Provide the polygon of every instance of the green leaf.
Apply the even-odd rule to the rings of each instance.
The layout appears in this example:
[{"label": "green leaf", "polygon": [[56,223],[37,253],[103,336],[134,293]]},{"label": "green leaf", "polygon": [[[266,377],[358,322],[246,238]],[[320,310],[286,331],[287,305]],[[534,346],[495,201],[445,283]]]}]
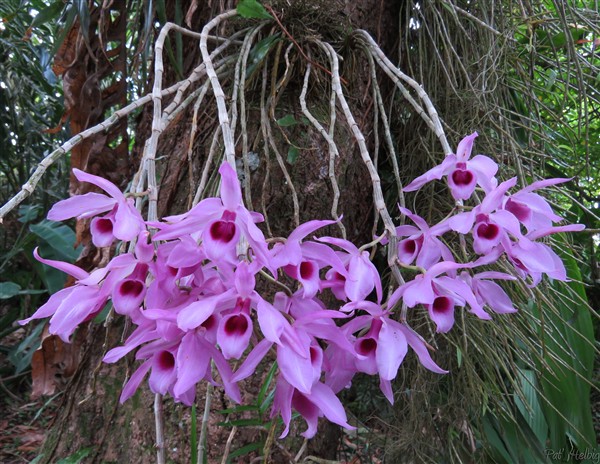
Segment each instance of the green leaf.
[{"label": "green leaf", "polygon": [[13,297],[19,294],[21,287],[17,284],[13,282],[0,282],[0,299],[8,299]]},{"label": "green leaf", "polygon": [[70,456],[59,461],[57,461],[57,464],[80,464],[84,458],[85,458],[92,452],[93,448],[83,448]]},{"label": "green leaf", "polygon": [[34,220],[38,217],[41,210],[41,205],[21,205],[18,210],[19,215],[18,222],[25,223],[30,222]]},{"label": "green leaf", "polygon": [[239,15],[244,18],[267,19],[274,19],[259,2],[255,0],[241,0],[238,4],[236,8]]},{"label": "green leaf", "polygon": [[295,125],[299,123],[298,122],[294,117],[293,115],[289,114],[276,121],[279,126],[284,127],[290,127]]},{"label": "green leaf", "polygon": [[39,223],[30,225],[30,231],[45,241],[59,256],[55,259],[60,259],[71,262],[76,260],[80,252],[73,247],[75,240],[75,234],[72,229],[66,225],[46,220],[44,220]]},{"label": "green leaf", "polygon": [[288,152],[287,158],[287,162],[290,164],[294,164],[296,161],[299,155],[299,150],[298,148],[294,146],[290,146]]},{"label": "green leaf", "polygon": [[224,415],[227,414],[239,413],[247,411],[256,411],[259,409],[257,405],[241,405],[239,406],[226,409],[225,409],[218,411],[219,413]]},{"label": "green leaf", "polygon": [[234,462],[233,459],[243,456],[252,452],[261,450],[265,444],[261,442],[256,443],[252,443],[244,446],[230,453],[227,462],[229,463]]},{"label": "green leaf", "polygon": [[262,420],[258,418],[253,419],[243,419],[235,420],[224,422],[219,422],[217,425],[224,427],[231,427],[235,426],[239,427],[250,426],[260,426],[264,425]]},{"label": "green leaf", "polygon": [[40,11],[33,20],[30,27],[34,28],[51,21],[57,18],[61,13],[65,7],[65,3],[61,0],[48,6]]}]

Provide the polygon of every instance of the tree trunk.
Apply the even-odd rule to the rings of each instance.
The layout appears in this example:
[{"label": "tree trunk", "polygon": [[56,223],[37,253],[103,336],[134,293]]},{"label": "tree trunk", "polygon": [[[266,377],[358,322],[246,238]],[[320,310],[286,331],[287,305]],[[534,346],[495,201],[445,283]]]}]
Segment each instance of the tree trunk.
[{"label": "tree trunk", "polygon": [[[129,330],[119,319],[106,325],[89,324],[79,329],[87,334],[81,349],[81,362],[62,397],[62,403],[43,450],[44,462],[53,462],[71,455],[85,456],[82,462],[153,462],[156,452],[153,407],[154,396],[144,384],[134,397],[121,406],[118,401],[122,386],[136,365],[132,357],[116,365],[105,365],[100,361],[106,351],[122,342]],[[274,2],[273,10],[288,32],[275,25],[271,31],[282,36],[276,69],[271,56],[266,74],[270,86],[285,76],[284,53],[291,41],[286,34],[292,35],[298,46],[308,51],[310,34],[323,34],[342,55],[346,31],[336,31],[342,28],[366,28],[378,41],[384,50],[391,52],[398,39],[397,20],[399,7],[395,1],[328,2],[314,0],[299,2]],[[197,185],[218,123],[210,91],[198,113],[198,126],[191,144],[192,104],[162,133],[157,152],[161,159],[157,164],[160,179],[159,216],[186,211],[194,194],[189,185]],[[274,157],[273,147],[269,147],[270,157],[266,156],[260,129],[261,78],[254,78],[246,96],[249,115],[247,128],[251,152],[257,153],[259,164],[251,174],[251,193],[254,209],[265,214],[269,228],[266,235],[281,236],[294,229],[294,207],[289,183]],[[329,177],[329,145],[311,125],[300,124],[285,130],[286,136],[301,149],[296,158],[285,164],[297,197],[300,221],[331,218],[333,190]],[[371,181],[349,127],[344,121],[338,121],[336,132],[339,156],[335,162],[335,171],[341,195],[338,208],[349,239],[357,243],[369,242],[373,232],[374,214]],[[86,117],[85,124],[72,128],[78,131],[94,125],[108,115],[115,102],[102,100],[97,68],[91,69],[82,63],[95,63],[83,46],[66,71],[65,92],[71,97],[74,119]],[[73,161],[75,166],[116,181],[125,181],[141,158],[144,142],[151,134],[152,108],[148,104],[138,119],[133,157],[120,151],[112,164],[107,162],[108,139],[92,139]],[[359,52],[350,47],[342,68],[346,92],[361,130],[366,136],[369,149],[374,148],[373,121],[374,102],[369,87],[370,75]],[[189,462],[191,454],[191,409],[164,398],[166,452],[170,462]],[[302,89],[306,60],[295,52],[289,80],[278,101],[273,119],[281,119],[290,113],[299,121],[302,117],[298,98]],[[225,418],[215,411],[231,406],[220,390],[212,392],[207,454],[209,462],[220,462],[230,430],[216,424]],[[336,458],[339,428],[322,424],[321,433],[309,444],[308,453],[327,459]],[[306,102],[314,113],[327,114],[329,101],[328,75],[313,66],[316,84],[309,92]],[[225,8],[182,1],[181,12],[191,12],[191,29],[199,31],[208,20]],[[79,238],[86,246],[85,259],[78,263],[92,269],[107,258],[92,246],[84,223],[78,225]],[[196,40],[183,37],[185,76],[201,61]],[[240,427],[234,439],[232,450],[268,437],[264,431]],[[83,90],[68,84],[82,81],[99,99],[89,110],[95,114],[93,118],[76,106],[86,99]],[[179,79],[166,53],[163,89]],[[260,388],[262,379],[258,378],[244,384],[244,400],[251,401]],[[284,158],[288,152],[288,144],[272,119],[275,143]],[[98,39],[97,23],[91,23],[92,50],[100,57],[105,53]],[[197,396],[198,418],[203,410],[206,387],[201,386]],[[272,455],[275,463],[286,458],[286,452],[273,445]],[[282,446],[295,453],[303,442],[291,439]],[[125,18],[123,5],[112,5],[112,11]],[[227,35],[234,26],[227,25],[218,33]],[[168,2],[166,12],[175,11],[175,2]],[[107,11],[96,10],[96,17],[107,17]],[[339,235],[339,229],[333,225],[327,232]],[[239,142],[236,149],[239,158],[243,153]],[[327,118],[318,118],[328,126]]]}]

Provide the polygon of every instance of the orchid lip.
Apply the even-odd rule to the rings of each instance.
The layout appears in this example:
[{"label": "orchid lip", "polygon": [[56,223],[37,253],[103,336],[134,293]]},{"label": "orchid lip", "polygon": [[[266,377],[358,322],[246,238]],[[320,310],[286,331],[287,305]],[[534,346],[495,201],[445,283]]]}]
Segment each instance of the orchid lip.
[{"label": "orchid lip", "polygon": [[358,342],[356,349],[358,353],[364,356],[367,356],[375,351],[377,347],[377,341],[373,338],[364,338]]},{"label": "orchid lip", "polygon": [[505,209],[514,215],[518,220],[522,222],[529,219],[531,215],[531,209],[526,205],[517,201],[511,200],[513,199],[509,199],[506,203]]},{"label": "orchid lip", "polygon": [[315,271],[315,267],[313,263],[307,261],[303,261],[300,265],[299,267],[300,277],[305,280],[307,280],[313,277]]},{"label": "orchid lip", "polygon": [[157,365],[160,369],[165,370],[170,370],[174,368],[175,363],[175,359],[172,353],[168,351],[162,351],[157,358]]},{"label": "orchid lip", "polygon": [[236,334],[239,335],[243,335],[247,331],[248,327],[248,322],[246,318],[242,315],[234,315],[227,319],[225,323],[225,328],[224,326],[225,331],[228,335],[232,335]]},{"label": "orchid lip", "polygon": [[501,229],[497,225],[488,223],[482,223],[477,228],[477,236],[484,239],[489,240],[493,240],[497,238]]},{"label": "orchid lip", "polygon": [[221,220],[219,221],[215,221],[210,227],[209,233],[212,239],[224,243],[228,243],[232,240],[235,235],[236,230],[236,226],[234,222]]},{"label": "orchid lip", "polygon": [[453,306],[452,301],[449,297],[441,296],[436,298],[435,299],[432,306],[432,310],[437,313],[445,313],[451,310]]},{"label": "orchid lip", "polygon": [[144,284],[137,280],[127,280],[122,282],[119,288],[119,294],[123,296],[131,296],[135,297],[139,296],[142,292],[144,288]]},{"label": "orchid lip", "polygon": [[452,174],[452,179],[455,185],[462,185],[466,186],[471,184],[474,180],[474,176],[472,172],[468,170],[463,170],[457,169]]}]

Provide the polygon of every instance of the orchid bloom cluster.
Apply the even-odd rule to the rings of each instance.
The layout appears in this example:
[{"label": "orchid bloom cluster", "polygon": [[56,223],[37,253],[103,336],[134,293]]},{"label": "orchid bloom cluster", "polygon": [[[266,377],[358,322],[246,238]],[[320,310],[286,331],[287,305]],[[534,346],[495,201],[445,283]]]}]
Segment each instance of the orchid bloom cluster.
[{"label": "orchid bloom cluster", "polygon": [[[400,212],[416,224],[398,226],[398,260],[402,266],[418,270],[416,277],[398,288],[384,304],[380,274],[370,260],[368,252],[341,238],[313,236],[317,231],[335,221],[315,220],[302,224],[285,239],[270,246],[257,225],[264,217],[244,208],[236,172],[226,162],[220,167],[221,197],[206,198],[188,212],[156,222],[145,222],[132,203],[116,186],[102,178],[74,169],[75,177],[103,189],[107,194],[90,193],[61,201],[50,210],[48,219],[91,218],[92,243],[103,248],[119,240],[131,243],[130,252],[116,256],[105,267],[89,273],[72,264],[45,259],[35,252],[36,259],[74,276],[75,284],[56,293],[31,317],[21,322],[50,317],[49,331],[67,342],[79,324],[94,318],[110,301],[115,312],[129,318],[135,327],[123,345],[109,350],[103,361],[113,364],[135,349],[140,364],[123,388],[121,402],[131,397],[147,376],[150,389],[157,394],[167,394],[187,405],[194,403],[197,383],[203,380],[222,387],[234,402],[242,401],[238,383],[251,375],[270,351],[278,366],[272,416],[280,414],[286,427],[281,436],[287,435],[293,409],[305,418],[308,427],[303,436],[314,437],[319,416],[351,429],[337,393],[348,387],[356,373],[378,374],[382,393],[393,403],[392,382],[410,347],[424,367],[436,373],[447,373],[433,361],[423,338],[395,316],[395,308],[424,306],[440,333],[453,327],[456,307],[466,307],[480,319],[491,319],[487,310],[504,314],[516,311],[506,292],[495,281],[529,277],[533,286],[546,274],[552,279],[567,280],[562,261],[548,245],[535,240],[556,232],[581,230],[581,225],[552,226],[561,219],[535,190],[567,180],[561,179],[543,180],[510,195],[517,178],[499,184],[495,177],[498,167],[490,158],[480,155],[469,160],[476,133],[462,140],[456,154],[448,155],[443,163],[413,181],[405,190],[413,191],[430,181],[446,176],[453,198],[468,201],[478,185],[486,195],[480,204],[460,211],[434,226],[403,207]],[[460,264],[440,237],[451,232],[472,236],[475,261]],[[257,275],[282,285],[284,273],[293,284],[268,301],[257,289]],[[474,272],[474,268],[497,261],[503,254],[514,267],[515,275],[494,271]],[[327,307],[319,297],[329,290],[339,302],[335,308]]]}]

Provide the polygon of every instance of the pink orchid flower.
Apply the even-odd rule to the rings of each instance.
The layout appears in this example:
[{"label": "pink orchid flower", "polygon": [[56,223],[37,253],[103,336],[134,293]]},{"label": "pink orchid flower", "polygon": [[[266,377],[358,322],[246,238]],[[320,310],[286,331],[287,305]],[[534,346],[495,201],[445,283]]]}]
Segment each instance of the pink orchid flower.
[{"label": "pink orchid flower", "polygon": [[465,200],[470,198],[477,184],[487,192],[493,189],[497,184],[495,177],[499,166],[488,157],[479,154],[470,160],[473,143],[478,134],[476,132],[461,140],[458,146],[456,154],[448,154],[443,162],[415,179],[407,186],[403,190],[407,192],[416,191],[428,182],[441,179],[443,176],[447,176],[451,193],[455,200]]},{"label": "pink orchid flower", "polygon": [[96,216],[107,211],[111,211],[107,216],[93,219],[91,224],[92,240],[94,244],[99,247],[109,246],[116,239],[127,241],[133,240],[145,227],[144,222],[140,214],[135,208],[132,200],[125,197],[119,188],[106,179],[84,172],[78,169],[73,169],[76,178],[81,182],[91,183],[105,191],[108,195],[91,192],[83,195],[78,195],[56,203],[48,213],[48,220],[60,221],[76,217],[82,219]]}]

